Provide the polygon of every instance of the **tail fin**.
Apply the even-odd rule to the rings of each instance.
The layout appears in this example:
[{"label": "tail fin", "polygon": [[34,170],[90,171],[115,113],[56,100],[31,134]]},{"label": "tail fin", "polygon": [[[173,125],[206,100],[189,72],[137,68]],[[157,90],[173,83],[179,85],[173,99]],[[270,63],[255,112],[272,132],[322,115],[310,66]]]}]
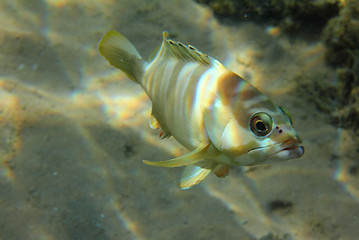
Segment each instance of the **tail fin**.
[{"label": "tail fin", "polygon": [[101,55],[105,57],[110,63],[112,65],[120,69],[125,72],[130,79],[138,83],[140,82],[143,72],[143,62],[142,58],[134,46],[121,34],[117,32],[113,31],[108,31],[105,35],[101,40],[98,45],[98,49]]}]

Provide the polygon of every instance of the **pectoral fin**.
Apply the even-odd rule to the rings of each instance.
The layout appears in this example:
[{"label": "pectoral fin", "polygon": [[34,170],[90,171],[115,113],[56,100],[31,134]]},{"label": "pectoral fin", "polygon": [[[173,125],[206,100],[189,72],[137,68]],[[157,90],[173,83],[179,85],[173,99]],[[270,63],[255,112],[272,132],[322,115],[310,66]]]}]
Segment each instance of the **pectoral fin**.
[{"label": "pectoral fin", "polygon": [[153,129],[161,129],[161,131],[159,135],[160,138],[163,139],[171,137],[172,135],[169,131],[168,129],[163,129],[160,125],[158,121],[154,116],[152,113],[150,120],[150,127]]},{"label": "pectoral fin", "polygon": [[148,165],[164,167],[175,167],[186,166],[182,174],[180,184],[181,189],[187,189],[201,182],[212,171],[219,177],[225,177],[229,172],[229,166],[225,164],[214,162],[211,158],[214,153],[212,148],[208,148],[212,145],[208,145],[203,147],[198,148],[195,150],[177,158],[165,161],[152,162],[144,160],[143,162]]},{"label": "pectoral fin", "polygon": [[229,166],[225,164],[218,164],[214,167],[213,171],[216,175],[218,177],[222,178],[228,175],[229,173]]},{"label": "pectoral fin", "polygon": [[150,122],[150,127],[153,129],[160,129],[160,125],[157,120],[153,115],[151,115]]},{"label": "pectoral fin", "polygon": [[195,150],[184,155],[170,160],[164,161],[150,162],[152,161],[143,160],[144,163],[148,165],[164,167],[178,167],[187,165],[194,164],[202,160],[205,156],[207,152],[209,145],[206,146],[198,148]]}]

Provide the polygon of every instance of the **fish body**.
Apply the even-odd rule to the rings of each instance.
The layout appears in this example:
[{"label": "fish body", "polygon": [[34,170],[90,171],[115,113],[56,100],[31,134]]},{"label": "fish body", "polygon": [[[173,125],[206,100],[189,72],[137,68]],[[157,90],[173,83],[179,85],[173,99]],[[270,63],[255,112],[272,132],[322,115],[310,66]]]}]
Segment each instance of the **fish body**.
[{"label": "fish body", "polygon": [[167,33],[163,32],[163,41],[161,46],[150,61],[143,60],[141,56],[133,45],[122,35],[114,31],[109,31],[99,43],[99,51],[111,64],[125,72],[129,78],[138,83],[146,92],[152,102],[152,109],[151,126],[162,130],[161,138],[173,137],[191,152],[184,155],[170,160],[157,162],[143,161],[149,165],[168,167],[186,166],[181,178],[180,187],[186,189],[200,182],[212,171],[219,177],[223,177],[229,174],[229,166],[247,166],[286,160],[300,157],[304,154],[304,149],[292,123],[291,117],[282,108],[275,106],[271,100],[260,92],[246,80],[226,68],[217,60],[199,51],[192,46],[173,41],[167,38]]}]

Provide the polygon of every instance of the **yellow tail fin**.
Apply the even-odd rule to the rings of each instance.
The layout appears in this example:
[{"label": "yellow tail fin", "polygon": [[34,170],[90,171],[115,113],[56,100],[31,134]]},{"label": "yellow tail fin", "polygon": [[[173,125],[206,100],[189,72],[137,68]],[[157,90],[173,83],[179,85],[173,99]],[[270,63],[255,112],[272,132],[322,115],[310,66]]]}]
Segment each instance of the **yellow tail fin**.
[{"label": "yellow tail fin", "polygon": [[143,71],[143,66],[144,62],[142,58],[134,46],[121,34],[117,32],[113,31],[108,31],[105,35],[101,40],[98,45],[98,49],[101,55],[105,57],[110,63],[112,65],[120,69],[125,72],[130,79],[138,83],[139,83],[142,77]]}]

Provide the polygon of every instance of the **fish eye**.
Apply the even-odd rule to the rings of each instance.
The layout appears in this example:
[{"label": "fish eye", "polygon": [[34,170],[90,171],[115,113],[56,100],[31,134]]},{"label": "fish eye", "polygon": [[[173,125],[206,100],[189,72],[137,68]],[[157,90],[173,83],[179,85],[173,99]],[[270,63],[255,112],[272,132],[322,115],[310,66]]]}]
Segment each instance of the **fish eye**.
[{"label": "fish eye", "polygon": [[272,119],[268,114],[263,112],[260,112],[255,114],[251,117],[250,124],[250,128],[253,133],[258,136],[265,136],[267,135],[271,132],[272,128],[272,123],[273,123]]}]

